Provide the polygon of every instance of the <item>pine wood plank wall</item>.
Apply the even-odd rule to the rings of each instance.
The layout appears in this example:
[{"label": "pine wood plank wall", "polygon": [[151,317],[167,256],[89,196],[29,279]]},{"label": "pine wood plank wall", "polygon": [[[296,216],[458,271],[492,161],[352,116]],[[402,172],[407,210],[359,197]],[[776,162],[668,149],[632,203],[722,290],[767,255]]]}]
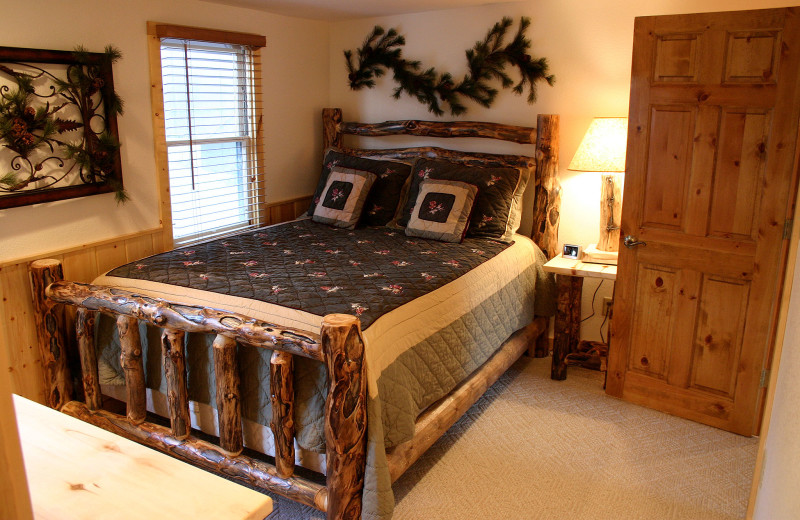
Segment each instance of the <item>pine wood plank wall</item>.
[{"label": "pine wood plank wall", "polygon": [[[90,282],[97,276],[112,268],[166,250],[163,230],[158,228],[68,249],[0,263],[0,348],[6,352],[7,367],[0,367],[7,373],[11,383],[11,391],[37,402],[44,403],[43,379],[33,316],[33,307],[27,266],[31,261],[41,258],[54,258],[62,260],[65,278],[72,281]],[[265,205],[265,226],[294,219],[308,208],[311,196]]]},{"label": "pine wood plank wall", "polygon": [[[14,409],[11,393],[10,374],[5,371],[0,371],[0,517],[18,520],[29,520],[33,518],[31,502],[29,497],[27,484]],[[0,368],[8,365],[6,352],[0,348]]]}]

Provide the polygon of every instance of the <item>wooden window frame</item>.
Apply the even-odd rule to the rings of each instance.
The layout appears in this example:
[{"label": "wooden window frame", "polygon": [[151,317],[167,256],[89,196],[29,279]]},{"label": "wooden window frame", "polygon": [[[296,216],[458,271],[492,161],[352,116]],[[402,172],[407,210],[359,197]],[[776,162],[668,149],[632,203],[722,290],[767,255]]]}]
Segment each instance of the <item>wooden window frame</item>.
[{"label": "wooden window frame", "polygon": [[161,61],[161,38],[178,38],[250,46],[252,51],[254,69],[260,72],[253,77],[255,107],[253,108],[256,127],[254,136],[257,161],[256,172],[260,180],[257,184],[260,217],[263,221],[268,212],[265,199],[263,120],[262,104],[263,100],[261,70],[261,50],[266,44],[266,36],[259,35],[177,25],[147,21],[147,33],[150,68],[151,94],[151,104],[156,164],[158,173],[159,214],[163,235],[163,242],[166,249],[172,249],[174,244],[172,214],[170,191],[168,157],[166,139]]}]

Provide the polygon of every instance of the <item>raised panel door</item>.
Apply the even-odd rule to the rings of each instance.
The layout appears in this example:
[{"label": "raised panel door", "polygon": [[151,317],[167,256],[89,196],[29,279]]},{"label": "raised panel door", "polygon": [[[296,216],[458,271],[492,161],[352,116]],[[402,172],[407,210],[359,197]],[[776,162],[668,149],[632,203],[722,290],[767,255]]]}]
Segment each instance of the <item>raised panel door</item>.
[{"label": "raised panel door", "polygon": [[627,162],[621,236],[630,235],[645,244],[620,250],[607,386],[608,394],[742,434],[756,434],[763,391],[759,384],[772,342],[787,247],[782,233],[796,190],[795,152],[800,111],[800,11],[794,8],[637,18],[635,23]]}]

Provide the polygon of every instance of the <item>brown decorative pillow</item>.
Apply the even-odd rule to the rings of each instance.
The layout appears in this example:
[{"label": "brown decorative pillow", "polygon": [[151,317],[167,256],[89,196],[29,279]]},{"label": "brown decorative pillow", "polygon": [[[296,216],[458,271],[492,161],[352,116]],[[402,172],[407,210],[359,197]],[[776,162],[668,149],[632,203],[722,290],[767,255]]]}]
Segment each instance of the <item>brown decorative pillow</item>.
[{"label": "brown decorative pillow", "polygon": [[397,223],[401,226],[407,225],[422,182],[429,179],[459,181],[477,186],[479,191],[476,198],[467,235],[473,237],[482,237],[508,241],[511,234],[506,232],[512,227],[509,223],[514,195],[520,183],[521,173],[517,168],[488,168],[467,166],[443,160],[420,159],[414,164],[408,195]]},{"label": "brown decorative pillow", "polygon": [[307,215],[312,216],[325,188],[331,169],[335,167],[356,169],[373,173],[377,177],[364,204],[360,225],[371,226],[382,226],[387,224],[393,217],[400,201],[402,189],[411,172],[411,165],[400,162],[370,159],[351,155],[334,148],[327,149],[323,161],[323,166],[319,182]]},{"label": "brown decorative pillow", "polygon": [[319,203],[315,207],[312,217],[314,221],[324,223],[343,228],[353,229],[361,216],[362,210],[369,191],[377,176],[369,172],[351,169],[334,167],[328,176],[326,184],[322,192]]},{"label": "brown decorative pillow", "polygon": [[458,181],[434,180],[426,180],[420,184],[417,197],[405,231],[406,235],[433,239],[448,242],[461,242],[466,232],[478,188],[474,185]]}]

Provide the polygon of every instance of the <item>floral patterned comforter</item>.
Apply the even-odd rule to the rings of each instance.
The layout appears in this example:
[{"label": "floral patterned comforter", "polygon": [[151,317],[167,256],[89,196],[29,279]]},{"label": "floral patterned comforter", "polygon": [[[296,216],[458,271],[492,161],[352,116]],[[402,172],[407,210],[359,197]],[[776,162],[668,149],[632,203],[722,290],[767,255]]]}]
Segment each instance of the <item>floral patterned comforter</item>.
[{"label": "floral patterned comforter", "polygon": [[510,245],[486,239],[467,239],[458,244],[408,237],[401,231],[388,228],[369,228],[349,231],[304,219],[178,249],[124,265],[109,272],[108,276],[145,280],[251,299],[301,310],[321,316],[331,313],[358,314],[364,330],[382,315],[424,294],[443,286],[498,254]]}]

